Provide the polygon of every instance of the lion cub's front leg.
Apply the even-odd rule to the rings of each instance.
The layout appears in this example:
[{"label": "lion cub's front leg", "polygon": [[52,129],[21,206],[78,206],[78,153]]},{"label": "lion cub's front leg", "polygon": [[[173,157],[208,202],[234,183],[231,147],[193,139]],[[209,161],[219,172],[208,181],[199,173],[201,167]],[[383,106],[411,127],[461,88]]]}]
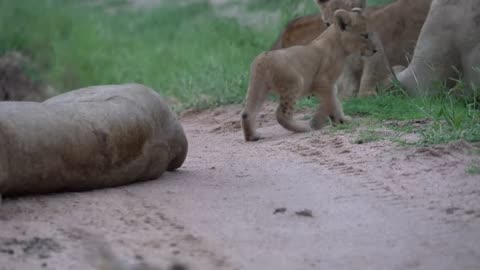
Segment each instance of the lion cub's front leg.
[{"label": "lion cub's front leg", "polygon": [[342,124],[346,123],[351,122],[352,118],[351,117],[344,114],[342,105],[340,101],[337,96],[338,95],[333,95],[333,101],[330,101],[334,104],[332,109],[329,115],[330,118],[334,124],[338,124],[338,123]]},{"label": "lion cub's front leg", "polygon": [[317,130],[322,128],[325,124],[327,117],[331,119],[334,124],[341,124],[346,123],[351,121],[351,117],[344,115],[343,108],[341,103],[337,96],[336,89],[335,87],[331,87],[330,90],[325,92],[316,94],[319,99],[321,99],[321,102],[319,106],[310,123],[311,127]]},{"label": "lion cub's front leg", "polygon": [[333,112],[334,119],[333,120],[334,123],[339,123],[341,124],[351,122],[352,118],[351,117],[344,114],[343,109],[341,102],[338,97],[337,88],[333,87],[331,89],[331,94],[330,101],[333,105],[332,111],[330,113],[331,116]]}]

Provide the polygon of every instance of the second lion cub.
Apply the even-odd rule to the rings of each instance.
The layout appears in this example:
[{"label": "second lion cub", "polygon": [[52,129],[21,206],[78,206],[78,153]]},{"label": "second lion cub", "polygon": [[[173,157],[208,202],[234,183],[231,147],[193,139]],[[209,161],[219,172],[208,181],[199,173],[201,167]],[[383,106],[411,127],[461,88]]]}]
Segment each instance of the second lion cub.
[{"label": "second lion cub", "polygon": [[[361,9],[355,8],[350,12],[343,10],[337,10],[334,15],[334,25],[330,26],[317,38],[308,45],[291,47],[273,51],[265,52],[256,57],[251,66],[250,82],[245,105],[241,115],[241,122],[245,141],[255,141],[261,138],[255,131],[255,118],[262,104],[271,90],[280,95],[280,103],[276,113],[277,121],[286,129],[296,132],[305,132],[321,128],[328,116],[335,124],[350,120],[349,116],[344,115],[342,106],[337,97],[334,84],[341,73],[346,59],[350,54],[359,52],[364,56],[372,56],[376,51],[367,29],[367,23]],[[294,121],[293,116],[294,108],[297,98],[306,95],[313,95],[321,99],[321,103],[309,124],[304,121]]]}]

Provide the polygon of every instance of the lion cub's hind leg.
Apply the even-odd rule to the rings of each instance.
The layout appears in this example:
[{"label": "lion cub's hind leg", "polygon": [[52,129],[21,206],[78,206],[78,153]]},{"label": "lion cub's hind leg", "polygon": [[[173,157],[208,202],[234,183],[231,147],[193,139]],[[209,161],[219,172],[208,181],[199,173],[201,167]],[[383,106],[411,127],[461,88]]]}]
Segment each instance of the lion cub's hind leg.
[{"label": "lion cub's hind leg", "polygon": [[293,119],[294,109],[296,102],[297,96],[293,95],[280,95],[280,102],[278,107],[276,113],[277,120],[281,126],[291,131],[299,133],[307,132],[312,130],[307,121],[297,121]]},{"label": "lion cub's hind leg", "polygon": [[245,141],[256,141],[262,138],[256,133],[256,125],[255,121],[258,113],[267,96],[268,91],[259,85],[251,85],[248,90],[245,106],[241,114],[241,124],[244,136]]},{"label": "lion cub's hind leg", "polygon": [[313,115],[311,120],[310,121],[310,125],[313,130],[318,130],[324,127],[326,123],[326,120],[327,114],[323,106],[319,105],[319,106],[316,111]]}]

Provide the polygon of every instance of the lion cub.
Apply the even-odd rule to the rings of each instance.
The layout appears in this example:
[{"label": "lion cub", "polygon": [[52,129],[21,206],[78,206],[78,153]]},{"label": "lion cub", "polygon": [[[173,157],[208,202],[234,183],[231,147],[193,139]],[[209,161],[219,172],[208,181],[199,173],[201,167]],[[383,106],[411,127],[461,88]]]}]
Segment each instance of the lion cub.
[{"label": "lion cub", "polygon": [[[341,123],[351,119],[343,114],[342,106],[337,97],[334,84],[341,73],[346,59],[350,54],[359,52],[364,56],[372,56],[376,51],[367,29],[367,24],[361,9],[356,8],[349,12],[345,10],[337,10],[334,15],[334,25],[330,26],[318,37],[308,45],[291,47],[273,51],[265,52],[256,57],[251,66],[250,83],[246,99],[246,103],[241,116],[241,122],[245,141],[255,141],[260,139],[255,130],[255,117],[271,89],[280,95],[280,101],[276,114],[277,120],[284,128],[296,132],[305,132],[322,128],[327,117],[331,118],[334,123]],[[299,97],[312,94],[321,99],[321,104],[310,122],[293,120],[293,112],[296,101]]]}]

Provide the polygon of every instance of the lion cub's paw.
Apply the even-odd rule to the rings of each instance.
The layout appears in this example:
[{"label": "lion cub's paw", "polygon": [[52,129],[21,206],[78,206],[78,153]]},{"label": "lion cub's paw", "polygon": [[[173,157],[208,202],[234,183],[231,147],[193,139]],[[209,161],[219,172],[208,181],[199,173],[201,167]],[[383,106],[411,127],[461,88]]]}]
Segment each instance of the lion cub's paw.
[{"label": "lion cub's paw", "polygon": [[310,127],[314,130],[319,130],[325,126],[325,122],[323,119],[323,121],[317,117],[315,117],[311,119],[309,123]]},{"label": "lion cub's paw", "polygon": [[352,122],[352,117],[350,116],[345,115],[340,119],[340,123],[343,124]]},{"label": "lion cub's paw", "polygon": [[258,135],[249,135],[251,136],[246,136],[245,139],[245,141],[249,142],[253,142],[258,141],[264,138]]},{"label": "lion cub's paw", "polygon": [[330,116],[330,119],[333,125],[340,124],[350,123],[352,120],[353,119],[349,116],[344,115],[340,117],[336,117]]}]

